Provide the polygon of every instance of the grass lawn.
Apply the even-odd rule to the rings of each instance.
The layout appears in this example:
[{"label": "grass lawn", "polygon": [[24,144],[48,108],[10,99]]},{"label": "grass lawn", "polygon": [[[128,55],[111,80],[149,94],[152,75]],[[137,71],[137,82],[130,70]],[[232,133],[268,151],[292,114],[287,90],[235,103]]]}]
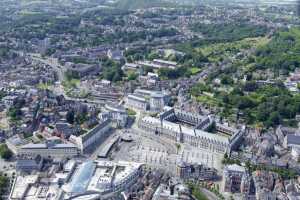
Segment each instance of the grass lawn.
[{"label": "grass lawn", "polygon": [[80,85],[80,79],[73,79],[67,80],[68,79],[64,80],[62,84],[64,88],[65,89],[67,90],[76,88],[77,87]]},{"label": "grass lawn", "polygon": [[208,200],[208,198],[201,192],[200,188],[192,184],[189,184],[189,188],[190,187],[192,191],[192,195],[198,200]]},{"label": "grass lawn", "polygon": [[51,86],[51,84],[47,83],[39,83],[37,86],[38,89],[45,90],[49,90],[49,89]]},{"label": "grass lawn", "polygon": [[201,69],[194,67],[189,69],[191,70],[190,71],[192,75],[195,75],[199,73],[200,71],[201,73]]},{"label": "grass lawn", "polygon": [[208,56],[209,60],[213,62],[218,61],[221,57],[224,58],[230,57],[236,54],[242,50],[250,49],[254,47],[262,46],[266,44],[271,40],[266,37],[258,37],[254,38],[248,38],[238,41],[225,43],[221,43],[213,44],[202,47],[197,48],[197,50],[202,52],[205,56]]},{"label": "grass lawn", "polygon": [[134,110],[130,109],[125,109],[127,110],[127,114],[130,116],[135,116],[136,114],[136,112]]},{"label": "grass lawn", "polygon": [[214,107],[218,106],[219,104],[218,98],[217,100],[216,98],[204,95],[200,95],[202,96],[197,96],[196,99],[198,102]]}]

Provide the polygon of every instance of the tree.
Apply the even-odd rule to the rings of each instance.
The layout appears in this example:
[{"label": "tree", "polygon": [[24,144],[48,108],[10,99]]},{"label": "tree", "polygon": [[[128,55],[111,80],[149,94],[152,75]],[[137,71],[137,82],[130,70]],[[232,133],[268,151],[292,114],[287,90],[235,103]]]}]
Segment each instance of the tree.
[{"label": "tree", "polygon": [[238,107],[240,109],[251,108],[251,107],[255,106],[255,104],[249,97],[243,96],[239,98]]},{"label": "tree", "polygon": [[178,154],[181,148],[181,145],[178,143],[176,143],[175,146],[176,146],[177,154]]},{"label": "tree", "polygon": [[136,80],[136,79],[138,76],[138,74],[134,72],[132,72],[128,74],[128,78],[126,79],[131,80]]},{"label": "tree", "polygon": [[0,175],[0,200],[4,199],[1,197],[1,193],[2,195],[5,191],[8,185],[9,181],[9,179],[5,176],[1,174]]},{"label": "tree", "polygon": [[80,112],[79,114],[78,112],[75,118],[76,122],[80,124],[82,124],[86,121],[88,116],[87,117],[87,112]]},{"label": "tree", "polygon": [[0,90],[0,91],[0,100],[8,94],[5,92],[6,91]]},{"label": "tree", "polygon": [[151,60],[158,59],[159,58],[159,54],[156,52],[152,52],[148,55],[148,59]]},{"label": "tree", "polygon": [[223,77],[222,75],[221,82],[223,85],[230,85],[234,83],[233,79],[228,75],[224,75]]},{"label": "tree", "polygon": [[103,63],[104,69],[102,77],[107,80],[115,82],[122,80],[122,78],[124,75],[124,73],[121,68],[120,64],[118,64],[111,60],[107,60],[104,64]]},{"label": "tree", "polygon": [[17,106],[11,106],[7,112],[7,116],[9,116],[10,120],[15,121],[19,120],[21,115],[22,115],[22,113],[21,109]]},{"label": "tree", "polygon": [[244,90],[248,92],[252,92],[256,90],[257,88],[258,90],[258,86],[256,82],[254,81],[247,81],[244,86]]},{"label": "tree", "polygon": [[206,131],[211,133],[215,133],[216,131],[216,123],[214,122],[210,125],[209,125]]},{"label": "tree", "polygon": [[276,112],[272,112],[269,117],[266,123],[267,126],[271,126],[278,125],[281,121],[282,119],[278,111],[274,111]]},{"label": "tree", "polygon": [[0,154],[1,158],[5,159],[6,160],[10,159],[13,155],[13,154],[9,148],[8,149],[7,145],[3,144],[1,145],[0,146]]},{"label": "tree", "polygon": [[74,111],[70,110],[72,111],[68,111],[66,115],[66,119],[68,123],[73,124],[75,119],[75,116]]}]

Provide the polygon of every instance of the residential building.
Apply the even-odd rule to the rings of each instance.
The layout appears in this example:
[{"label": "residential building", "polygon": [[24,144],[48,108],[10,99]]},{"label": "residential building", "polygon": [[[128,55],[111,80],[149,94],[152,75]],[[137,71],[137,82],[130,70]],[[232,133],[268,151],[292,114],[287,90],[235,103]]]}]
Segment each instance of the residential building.
[{"label": "residential building", "polygon": [[15,155],[18,154],[18,149],[22,146],[28,143],[27,142],[25,139],[24,139],[19,136],[21,135],[15,135],[11,137],[6,140],[6,144],[7,146]]},{"label": "residential building", "polygon": [[124,58],[123,56],[123,52],[117,49],[118,50],[110,50],[112,49],[108,50],[107,55],[110,59],[118,61],[122,60]]},{"label": "residential building", "polygon": [[154,59],[153,62],[154,64],[170,68],[174,68],[173,69],[177,67],[177,62],[168,61],[159,59]]},{"label": "residential building", "polygon": [[276,199],[273,197],[277,196],[273,193],[272,192],[273,190],[277,180],[279,179],[279,175],[278,174],[274,172],[261,170],[257,170],[252,173],[253,181],[255,189],[256,200],[257,199]]},{"label": "residential building", "polygon": [[157,69],[166,68],[171,69],[175,69],[177,67],[177,63],[175,62],[163,60],[157,59],[152,60],[154,61],[138,61],[137,63],[138,65],[152,68]]},{"label": "residential building", "polygon": [[179,180],[173,179],[171,179],[168,184],[162,184],[158,187],[153,196],[152,200],[176,200],[180,199],[185,200],[192,200],[191,193],[190,189],[183,183]]},{"label": "residential building", "polygon": [[67,72],[75,76],[82,77],[90,75],[96,75],[100,72],[101,68],[98,64],[72,64],[74,63],[67,65]]},{"label": "residential building", "polygon": [[298,147],[292,147],[291,150],[291,154],[293,159],[298,162],[300,159],[300,148]]},{"label": "residential building", "polygon": [[54,131],[55,135],[56,135],[62,138],[63,139],[67,139],[72,135],[77,135],[79,134],[81,130],[79,126],[73,126],[73,128],[70,124],[66,123],[57,123],[56,122]]},{"label": "residential building", "polygon": [[123,67],[122,65],[122,70],[138,70],[139,69],[139,65],[134,63],[125,63]]}]

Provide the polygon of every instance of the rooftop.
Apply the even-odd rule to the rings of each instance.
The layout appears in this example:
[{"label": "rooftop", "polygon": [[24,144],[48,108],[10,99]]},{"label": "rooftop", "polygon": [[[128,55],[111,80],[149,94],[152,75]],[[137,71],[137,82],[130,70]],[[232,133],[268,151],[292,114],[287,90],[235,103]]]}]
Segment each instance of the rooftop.
[{"label": "rooftop", "polygon": [[224,170],[231,171],[241,172],[245,172],[246,171],[244,167],[236,164],[231,164],[233,165],[229,165],[225,166]]},{"label": "rooftop", "polygon": [[83,163],[78,166],[70,180],[67,184],[62,187],[63,190],[71,196],[78,195],[82,195],[86,194],[90,191],[101,193],[111,189],[111,187],[115,186],[122,183],[126,178],[139,169],[142,164],[140,163],[129,162],[121,161],[117,162],[105,161],[100,161],[88,161]]},{"label": "rooftop", "polygon": [[173,66],[177,65],[177,62],[168,61],[159,59],[155,59],[152,61],[156,62],[169,65],[175,65]]},{"label": "rooftop", "polygon": [[38,175],[32,175],[28,176],[24,176],[26,177],[18,176],[17,176],[14,182],[12,190],[10,195],[11,199],[23,199],[25,196],[29,186],[32,184],[36,183],[38,178]]},{"label": "rooftop", "polygon": [[[210,133],[198,129],[194,129],[189,127],[182,126],[178,124],[164,120],[164,122],[163,124],[165,129],[171,130],[173,131],[180,132],[180,128],[184,134],[193,136],[198,137],[203,137],[208,139],[213,140],[224,143],[228,143],[229,142],[229,138],[221,135]],[[160,126],[161,124],[160,119],[148,116],[147,116],[142,119],[142,120],[148,122],[157,126]]]},{"label": "rooftop", "polygon": [[300,145],[300,136],[291,134],[290,134],[286,136],[287,138],[287,144],[294,145]]},{"label": "rooftop", "polygon": [[128,94],[128,98],[136,100],[142,102],[146,102],[146,99],[141,95],[134,94],[130,94],[129,96]]},{"label": "rooftop", "polygon": [[124,107],[119,105],[107,104],[106,103],[105,108],[110,111],[117,112],[126,113],[126,111]]},{"label": "rooftop", "polygon": [[75,145],[70,143],[56,144],[49,145],[45,143],[39,143],[37,144],[31,143],[24,145],[20,148],[25,149],[53,149],[70,148],[76,148],[76,146]]}]

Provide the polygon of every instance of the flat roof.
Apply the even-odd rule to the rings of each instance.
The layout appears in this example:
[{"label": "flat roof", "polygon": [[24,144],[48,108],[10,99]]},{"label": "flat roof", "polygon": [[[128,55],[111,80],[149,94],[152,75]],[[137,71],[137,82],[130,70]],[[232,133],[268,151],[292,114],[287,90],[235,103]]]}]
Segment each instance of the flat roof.
[{"label": "flat roof", "polygon": [[291,134],[290,134],[286,136],[287,138],[287,144],[296,145],[300,145],[300,136]]},{"label": "flat roof", "polygon": [[165,68],[169,68],[167,67],[153,63],[154,62],[144,61],[145,62],[139,61],[138,64],[146,66],[153,68],[158,68],[156,69]]},{"label": "flat roof", "polygon": [[107,104],[105,104],[105,108],[110,111],[118,112],[122,113],[126,113],[126,111],[124,107],[119,105]]},{"label": "flat roof", "polygon": [[138,66],[138,64],[132,63],[125,63],[125,66],[128,67],[137,68]]},{"label": "flat roof", "polygon": [[25,196],[29,186],[32,184],[36,183],[38,178],[38,175],[29,175],[24,177],[22,176],[17,176],[15,180],[11,191],[11,196],[10,194],[11,199],[23,199],[24,195]]},{"label": "flat roof", "polygon": [[146,102],[146,100],[143,96],[135,94],[130,94],[129,93],[128,98],[136,100],[142,102]]},{"label": "flat roof", "polygon": [[107,185],[116,185],[123,181],[128,176],[138,170],[140,166],[144,165],[141,163],[122,161],[115,162],[107,161],[96,161],[96,165],[97,165],[94,176],[93,176],[89,185],[88,190],[92,190],[105,191]]},{"label": "flat roof", "polygon": [[122,183],[127,177],[136,172],[143,164],[141,163],[121,161],[116,162],[110,161],[103,161],[97,160],[95,161],[88,161],[83,163],[79,165],[71,178],[70,182],[62,186],[62,189],[71,196],[79,195],[83,196],[91,191],[96,192],[103,192],[111,189],[115,185]]},{"label": "flat roof", "polygon": [[173,65],[177,65],[177,62],[170,61],[158,59],[155,59],[152,61],[161,63],[166,64]]},{"label": "flat roof", "polygon": [[64,144],[55,144],[47,146],[47,144],[43,143],[33,144],[35,143],[30,143],[25,145],[24,145],[20,148],[23,149],[55,149],[72,148],[76,148],[76,146],[75,145],[70,143]]},{"label": "flat roof", "polygon": [[116,137],[111,140],[103,147],[98,155],[98,156],[103,157],[107,157],[108,154],[111,149],[115,143],[119,140],[120,136],[119,136],[117,137]]},{"label": "flat roof", "polygon": [[245,170],[246,172],[245,167],[235,164],[230,165],[225,166],[225,168],[223,169],[231,171],[245,172]]}]

